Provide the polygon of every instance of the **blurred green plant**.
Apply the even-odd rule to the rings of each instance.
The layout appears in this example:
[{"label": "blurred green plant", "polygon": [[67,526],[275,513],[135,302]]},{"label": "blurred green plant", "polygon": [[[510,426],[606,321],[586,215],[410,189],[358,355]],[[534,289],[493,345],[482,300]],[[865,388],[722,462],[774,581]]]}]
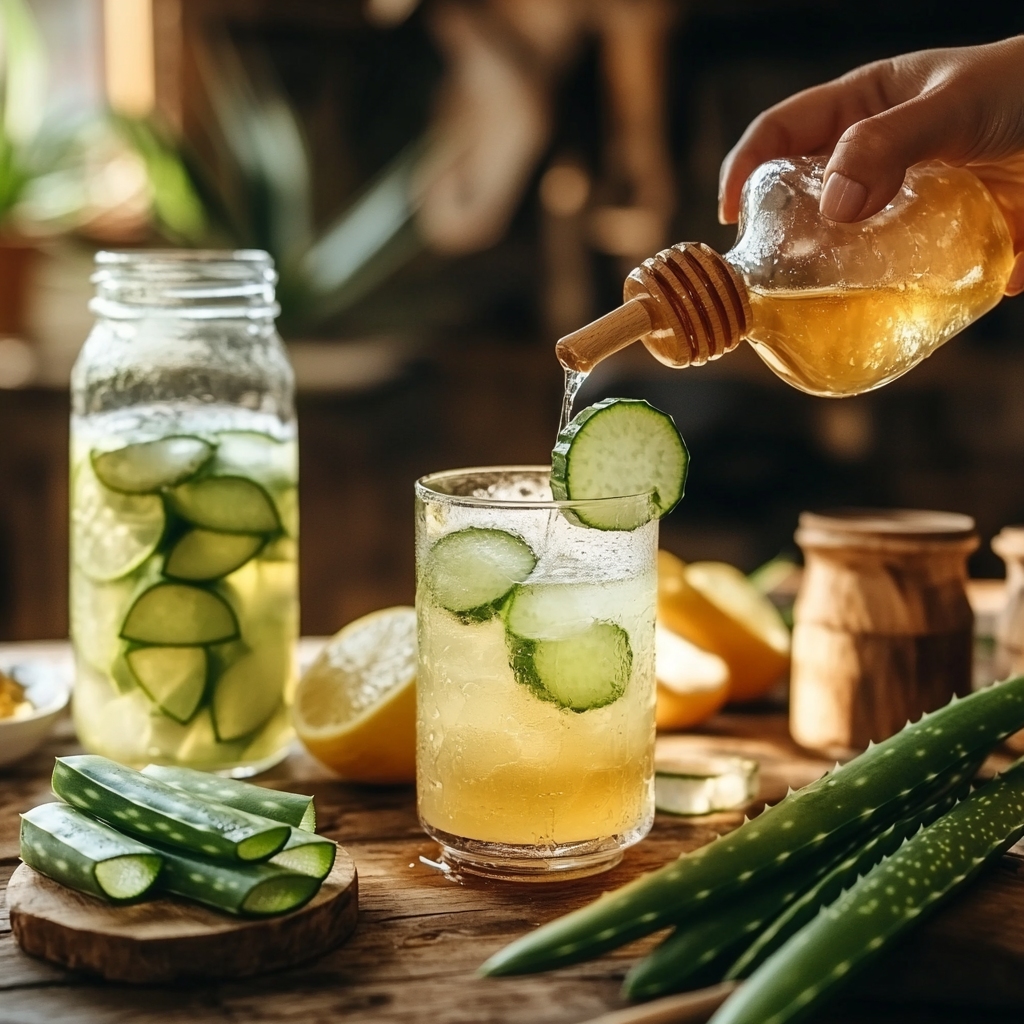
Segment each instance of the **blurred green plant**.
[{"label": "blurred green plant", "polygon": [[177,245],[248,247],[268,250],[277,264],[283,327],[293,332],[315,329],[318,324],[348,308],[423,247],[414,228],[413,173],[421,147],[415,143],[395,159],[332,224],[319,233],[314,226],[312,164],[299,122],[270,67],[256,60],[246,66],[227,39],[214,41],[199,63],[212,118],[205,130],[211,152],[204,160],[195,148],[163,129],[156,120],[114,119],[120,134],[144,162],[149,184],[153,227],[169,241]]}]

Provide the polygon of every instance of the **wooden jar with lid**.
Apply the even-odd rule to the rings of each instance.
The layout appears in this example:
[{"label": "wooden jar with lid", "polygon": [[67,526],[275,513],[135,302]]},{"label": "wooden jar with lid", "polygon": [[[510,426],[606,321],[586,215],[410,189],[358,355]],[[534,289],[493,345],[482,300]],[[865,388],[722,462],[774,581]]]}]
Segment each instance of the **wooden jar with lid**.
[{"label": "wooden jar with lid", "polygon": [[805,554],[805,572],[794,610],[790,725],[793,738],[806,747],[838,754],[862,749],[895,733],[906,723],[972,689],[973,616],[966,592],[967,556],[979,545],[972,518],[961,514],[908,510],[852,510],[828,514],[802,513],[795,538]]}]

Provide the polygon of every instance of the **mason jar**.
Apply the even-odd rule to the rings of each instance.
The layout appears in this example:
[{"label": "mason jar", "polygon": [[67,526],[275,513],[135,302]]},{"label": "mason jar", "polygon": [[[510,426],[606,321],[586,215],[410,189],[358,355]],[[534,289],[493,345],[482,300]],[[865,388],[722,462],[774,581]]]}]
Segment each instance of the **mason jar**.
[{"label": "mason jar", "polygon": [[250,775],[282,759],[292,736],[289,709],[294,688],[297,629],[297,455],[292,370],[276,328],[273,260],[262,251],[172,251],[99,252],[91,308],[97,319],[72,371],[70,619],[76,671],[72,713],[84,748],[136,767],[153,762]]}]

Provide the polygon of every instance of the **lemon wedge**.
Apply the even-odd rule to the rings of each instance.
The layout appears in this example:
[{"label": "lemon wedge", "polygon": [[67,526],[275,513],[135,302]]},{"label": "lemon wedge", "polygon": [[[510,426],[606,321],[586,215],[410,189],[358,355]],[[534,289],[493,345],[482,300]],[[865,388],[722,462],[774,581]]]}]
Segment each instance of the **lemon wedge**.
[{"label": "lemon wedge", "polygon": [[415,610],[405,605],[374,612],[346,625],[331,640],[303,676],[297,689],[293,713],[296,733],[312,755],[348,781],[378,784],[408,783],[415,780],[415,682],[417,658]]},{"label": "lemon wedge", "polygon": [[729,668],[723,659],[714,654],[704,651],[660,624],[656,624],[655,651],[657,690],[656,725],[659,730],[675,730],[688,728],[711,716],[726,702],[729,692]]},{"label": "lemon wedge", "polygon": [[790,632],[774,607],[736,567],[721,562],[697,562],[686,564],[669,552],[660,551],[658,557],[658,618],[665,626],[705,651],[716,654],[727,663],[730,674],[729,701],[742,702],[762,696],[789,666]]}]

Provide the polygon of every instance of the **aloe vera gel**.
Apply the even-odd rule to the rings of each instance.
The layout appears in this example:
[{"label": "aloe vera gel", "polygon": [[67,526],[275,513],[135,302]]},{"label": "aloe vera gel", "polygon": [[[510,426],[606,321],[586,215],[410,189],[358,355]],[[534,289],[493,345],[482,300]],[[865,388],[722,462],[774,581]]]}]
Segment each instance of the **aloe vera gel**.
[{"label": "aloe vera gel", "polygon": [[98,320],[73,369],[71,443],[71,629],[76,661],[74,717],[85,748],[131,766],[158,763],[250,775],[282,758],[290,738],[289,707],[294,686],[294,651],[297,632],[297,465],[292,372],[275,326],[274,272],[265,252],[186,253],[172,252],[99,253],[92,309]]}]

